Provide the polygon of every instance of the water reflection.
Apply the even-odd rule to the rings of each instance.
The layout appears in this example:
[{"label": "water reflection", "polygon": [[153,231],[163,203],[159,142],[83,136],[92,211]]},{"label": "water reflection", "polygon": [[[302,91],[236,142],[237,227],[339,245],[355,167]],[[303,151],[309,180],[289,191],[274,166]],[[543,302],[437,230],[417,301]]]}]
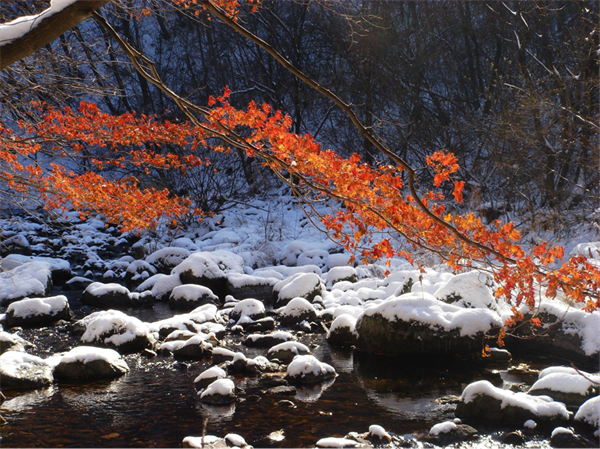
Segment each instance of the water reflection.
[{"label": "water reflection", "polygon": [[302,385],[296,387],[296,392],[295,399],[304,402],[316,402],[320,398],[324,391],[328,389],[335,382],[335,378],[329,379],[319,384],[311,385]]},{"label": "water reflection", "polygon": [[212,405],[206,404],[199,402],[196,407],[198,409],[202,412],[204,416],[208,416],[211,421],[216,421],[227,420],[232,418],[236,410],[235,403],[230,404],[226,405]]},{"label": "water reflection", "polygon": [[9,399],[0,405],[0,412],[24,412],[47,401],[52,397],[56,390],[55,386],[51,386],[46,388],[25,393]]}]

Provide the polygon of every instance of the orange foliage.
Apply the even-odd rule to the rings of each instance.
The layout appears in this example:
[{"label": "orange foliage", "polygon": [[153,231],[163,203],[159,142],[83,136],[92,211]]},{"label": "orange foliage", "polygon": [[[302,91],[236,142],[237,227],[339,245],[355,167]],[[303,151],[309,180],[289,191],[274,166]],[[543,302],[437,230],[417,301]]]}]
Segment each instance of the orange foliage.
[{"label": "orange foliage", "polygon": [[[42,120],[35,125],[22,124],[26,137],[16,137],[8,128],[0,128],[2,175],[13,189],[38,187],[51,208],[69,203],[77,210],[95,210],[122,224],[124,230],[152,228],[164,216],[175,219],[189,212],[191,206],[188,200],[169,196],[166,191],[140,190],[136,178],[108,180],[95,173],[73,174],[56,165],[46,174],[28,158],[43,149],[58,155],[83,155],[86,148],[102,148],[105,152],[91,161],[97,168],[135,166],[147,169],[174,169],[183,171],[188,167],[204,163],[192,154],[198,145],[206,147],[208,134],[227,137],[225,144],[215,145],[213,150],[227,152],[234,145],[244,150],[249,157],[258,157],[279,176],[289,182],[298,196],[309,201],[327,196],[339,201],[343,207],[321,219],[332,238],[367,261],[403,256],[412,262],[411,253],[392,241],[405,240],[412,249],[424,248],[442,257],[454,271],[471,266],[475,262],[482,263],[492,271],[500,286],[496,294],[505,297],[516,307],[524,303],[533,311],[537,287],[544,285],[546,297],[555,297],[560,289],[573,301],[583,302],[588,312],[600,307],[600,270],[581,256],[572,257],[558,268],[550,268],[555,261],[563,258],[563,249],[543,243],[528,253],[519,242],[521,235],[512,223],[495,222],[488,226],[472,213],[455,214],[445,211],[445,198],[440,189],[459,169],[457,158],[451,153],[437,152],[426,159],[433,176],[434,189],[422,193],[421,200],[435,216],[428,215],[407,191],[401,167],[381,164],[372,167],[355,154],[347,158],[321,146],[311,135],[300,135],[290,131],[292,122],[288,116],[266,104],[251,102],[245,110],[234,108],[228,100],[231,91],[227,89],[222,96],[210,99],[205,121],[201,127],[185,123],[159,122],[156,118],[132,113],[114,117],[100,111],[96,105],[84,103],[76,110],[68,108],[59,110],[43,105]],[[188,148],[189,154],[183,157],[151,150],[164,143]],[[462,199],[463,181],[454,181],[453,198],[459,203]],[[374,233],[389,233],[389,238],[373,240]],[[458,238],[454,230],[478,244]],[[435,217],[451,226],[438,222]]]}]

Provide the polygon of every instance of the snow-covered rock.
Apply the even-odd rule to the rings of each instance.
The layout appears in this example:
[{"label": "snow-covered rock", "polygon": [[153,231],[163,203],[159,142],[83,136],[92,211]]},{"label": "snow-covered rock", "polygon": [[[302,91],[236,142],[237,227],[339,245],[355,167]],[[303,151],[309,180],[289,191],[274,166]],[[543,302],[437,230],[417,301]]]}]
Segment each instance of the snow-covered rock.
[{"label": "snow-covered rock", "polygon": [[33,345],[19,336],[5,331],[0,331],[0,354],[9,351],[17,351],[24,352],[26,347],[33,347]]},{"label": "snow-covered rock", "polygon": [[19,266],[32,262],[40,262],[49,264],[50,271],[53,285],[63,285],[72,275],[71,266],[70,262],[64,259],[38,256],[30,256],[19,254],[10,254],[0,261],[0,267],[4,270],[11,270]]},{"label": "snow-covered rock", "polygon": [[277,305],[281,306],[285,305],[294,298],[301,297],[310,301],[317,295],[321,293],[324,289],[320,276],[314,273],[299,273],[277,283],[273,288],[273,294],[277,296]]},{"label": "snow-covered rock", "polygon": [[431,427],[427,436],[426,437],[426,441],[441,446],[447,446],[451,444],[477,439],[479,435],[477,430],[470,426],[460,423],[458,424],[453,421],[447,421],[440,423],[438,423]]},{"label": "snow-covered rock", "polygon": [[552,401],[549,397],[529,395],[521,392],[517,393],[495,387],[488,381],[483,380],[471,383],[464,389],[456,409],[456,416],[462,419],[467,419],[473,422],[501,422],[505,424],[520,425],[531,418],[539,424],[560,424],[568,422],[572,414],[567,409],[563,403]]},{"label": "snow-covered rock", "polygon": [[469,308],[489,308],[493,310],[498,310],[498,305],[494,295],[495,287],[495,283],[491,275],[472,270],[471,272],[461,273],[453,277],[435,292],[434,296],[438,299],[447,303]]},{"label": "snow-covered rock", "polygon": [[579,406],[590,398],[598,394],[600,383],[600,375],[594,375],[584,372],[578,372],[572,368],[568,367],[550,367],[543,370],[539,373],[539,378],[531,387],[527,393],[531,395],[545,395],[551,397],[553,400],[565,403],[568,406]]},{"label": "snow-covered rock", "polygon": [[267,334],[252,334],[247,336],[243,343],[247,346],[254,347],[258,347],[269,348],[283,342],[289,341],[295,339],[291,333],[283,331],[277,331]]},{"label": "snow-covered rock", "polygon": [[222,404],[228,404],[236,400],[235,385],[233,381],[229,379],[219,379],[208,385],[208,386],[200,395],[200,400],[204,403],[221,405]]},{"label": "snow-covered rock", "polygon": [[125,287],[116,283],[109,283],[105,284],[100,282],[95,282],[87,286],[81,297],[81,301],[85,304],[104,309],[123,309],[131,307],[131,292]]},{"label": "snow-covered rock", "polygon": [[352,345],[356,343],[357,337],[355,330],[357,319],[351,314],[344,313],[336,317],[333,321],[326,337],[329,343],[336,345]]},{"label": "snow-covered rock", "polygon": [[282,324],[295,324],[304,321],[310,322],[315,321],[317,317],[317,313],[313,305],[307,300],[301,297],[297,297],[290,300],[284,308],[280,311],[279,320]]},{"label": "snow-covered rock", "polygon": [[226,291],[227,278],[228,274],[244,274],[243,263],[243,259],[239,256],[228,251],[222,250],[211,252],[198,252],[192,254],[172,270],[172,274],[178,274],[183,284],[196,284],[208,287],[219,296],[224,296]]},{"label": "snow-covered rock", "polygon": [[6,269],[0,272],[0,305],[5,305],[11,302],[27,297],[41,297],[46,296],[51,292],[52,284],[51,265],[46,262],[33,261],[21,264],[11,269]]},{"label": "snow-covered rock", "polygon": [[0,355],[0,384],[4,387],[37,388],[51,384],[53,381],[53,367],[44,360],[39,357],[18,351],[8,351]]},{"label": "snow-covered rock", "polygon": [[268,350],[267,357],[270,360],[278,360],[285,364],[289,364],[293,360],[295,356],[300,355],[306,355],[310,354],[310,349],[305,345],[301,343],[297,342],[290,342],[292,341],[278,344],[272,347]]},{"label": "snow-covered rock", "polygon": [[217,366],[214,366],[204,371],[194,379],[194,384],[196,388],[200,390],[205,388],[211,383],[219,379],[223,379],[227,377],[227,373],[221,368]]},{"label": "snow-covered rock", "polygon": [[501,319],[496,313],[488,309],[467,309],[442,302],[427,293],[408,293],[396,298],[391,298],[365,310],[356,323],[357,347],[368,352],[383,354],[428,354],[445,355],[458,354],[473,356],[480,354],[483,348],[483,337],[486,331],[501,325]]},{"label": "snow-covered rock", "polygon": [[120,377],[129,371],[129,367],[125,361],[117,351],[110,349],[85,346],[79,346],[62,355],[57,356],[57,363],[54,370],[54,375],[56,379],[67,379],[72,380],[89,379],[112,378]]},{"label": "snow-covered rock", "polygon": [[220,304],[219,298],[207,287],[193,284],[186,284],[175,287],[172,291],[169,297],[169,304],[172,309],[179,310],[190,311],[205,304]]},{"label": "snow-covered rock", "polygon": [[208,340],[211,338],[205,334],[199,334],[185,341],[173,350],[173,356],[178,359],[193,360],[210,357],[212,355],[213,345]]},{"label": "snow-covered rock", "polygon": [[46,326],[61,320],[70,320],[73,316],[69,306],[69,302],[65,296],[61,295],[53,297],[25,299],[11,303],[6,310],[6,317],[4,322],[7,327],[41,327]]},{"label": "snow-covered rock", "polygon": [[181,263],[191,255],[190,251],[184,248],[178,247],[168,247],[157,250],[145,258],[145,261],[151,264],[159,273],[170,274],[171,270]]},{"label": "snow-covered rock", "polygon": [[266,312],[264,304],[260,301],[256,299],[252,298],[248,298],[242,300],[237,303],[231,311],[229,315],[230,319],[237,321],[243,316],[249,317],[253,320],[259,319],[264,317]]},{"label": "snow-covered rock", "polygon": [[286,372],[286,378],[290,383],[311,384],[319,383],[337,376],[335,369],[331,365],[321,362],[312,355],[297,355],[288,366]]},{"label": "snow-covered rock", "polygon": [[358,282],[358,276],[355,268],[350,266],[339,266],[330,269],[325,276],[326,286],[330,288],[337,283],[345,281],[350,282]]},{"label": "snow-covered rock", "polygon": [[114,310],[106,310],[93,313],[82,319],[78,323],[85,326],[85,331],[81,338],[82,342],[116,349],[118,351],[123,354],[139,352],[148,347],[152,347],[155,342],[154,337],[150,334],[148,326],[135,317],[131,317],[120,311]]},{"label": "snow-covered rock", "polygon": [[360,443],[352,439],[345,438],[331,437],[322,438],[316,442],[316,447],[321,448],[354,448],[360,446]]},{"label": "snow-covered rock", "polygon": [[596,396],[588,400],[581,405],[576,413],[574,418],[575,422],[582,423],[589,427],[593,428],[596,437],[600,438],[600,396]]}]

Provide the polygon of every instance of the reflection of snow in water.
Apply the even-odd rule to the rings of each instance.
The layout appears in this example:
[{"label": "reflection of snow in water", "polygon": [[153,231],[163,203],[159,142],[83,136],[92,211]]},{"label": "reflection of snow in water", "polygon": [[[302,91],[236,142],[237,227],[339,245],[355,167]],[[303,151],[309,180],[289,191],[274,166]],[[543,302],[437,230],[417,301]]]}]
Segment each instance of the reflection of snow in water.
[{"label": "reflection of snow in water", "polygon": [[302,385],[297,387],[295,398],[296,399],[303,402],[314,402],[318,400],[324,391],[330,387],[335,381],[335,378],[329,379],[319,384],[311,385]]},{"label": "reflection of snow in water", "polygon": [[15,397],[6,401],[0,405],[0,411],[19,412],[23,412],[31,408],[49,400],[52,397],[56,390],[52,385],[50,387],[38,390],[21,395]]},{"label": "reflection of snow in water", "polygon": [[369,398],[379,405],[390,410],[403,419],[422,420],[428,420],[444,414],[453,412],[454,408],[451,404],[441,404],[436,401],[439,395],[433,395],[417,398],[403,398],[391,393],[379,393],[372,389],[365,389]]}]

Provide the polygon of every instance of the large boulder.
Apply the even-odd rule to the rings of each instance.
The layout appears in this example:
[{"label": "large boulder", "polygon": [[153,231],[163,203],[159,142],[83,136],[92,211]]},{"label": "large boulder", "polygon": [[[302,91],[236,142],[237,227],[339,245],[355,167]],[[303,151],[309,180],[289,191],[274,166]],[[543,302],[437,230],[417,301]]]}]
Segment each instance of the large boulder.
[{"label": "large boulder", "polygon": [[474,428],[468,425],[451,421],[447,421],[433,425],[425,439],[428,442],[442,447],[461,442],[474,440],[479,437],[478,431]]},{"label": "large boulder", "polygon": [[367,309],[359,318],[356,324],[357,348],[370,353],[393,355],[403,354],[420,355],[457,355],[479,357],[483,348],[484,334],[493,327],[501,326],[502,322],[496,313],[488,309],[467,309],[439,301],[429,293],[408,293],[396,298],[389,299],[376,306]]},{"label": "large boulder", "polygon": [[59,356],[60,360],[54,370],[54,378],[59,379],[77,380],[90,379],[115,378],[126,374],[129,370],[128,366],[119,353],[111,349],[82,346],[73,349],[61,356]]},{"label": "large boulder", "polygon": [[81,297],[82,303],[103,309],[125,309],[131,307],[131,293],[127,288],[119,284],[113,283],[106,284],[98,282],[95,282],[87,286]]},{"label": "large boulder", "polygon": [[584,403],[580,406],[575,415],[574,420],[576,425],[581,426],[593,432],[597,438],[600,438],[600,396],[595,396]]},{"label": "large boulder", "polygon": [[[594,371],[600,370],[600,345],[598,341],[598,329],[600,329],[600,310],[589,313],[555,300],[545,300],[540,306],[536,316],[541,322],[541,328],[532,326],[530,320],[531,316],[526,315],[523,321],[517,322],[513,329],[507,330],[506,345],[513,355],[527,354],[546,355],[556,358],[560,358],[584,368],[590,369]],[[543,329],[542,335],[533,337]]]},{"label": "large boulder", "polygon": [[298,355],[306,355],[310,354],[310,349],[302,343],[290,341],[278,344],[272,347],[268,350],[267,357],[270,360],[278,360],[284,364],[288,364]]},{"label": "large boulder", "polygon": [[357,335],[355,331],[357,319],[353,315],[344,313],[336,317],[333,321],[326,337],[328,342],[334,345],[345,346],[354,345],[357,340]]},{"label": "large boulder", "polygon": [[37,388],[49,385],[53,382],[53,367],[44,360],[39,357],[16,351],[8,351],[0,355],[0,383],[1,387]]},{"label": "large boulder", "polygon": [[230,404],[236,400],[235,384],[229,379],[218,379],[211,383],[200,395],[200,400],[205,403],[216,405]]},{"label": "large boulder", "polygon": [[20,326],[21,327],[41,327],[46,326],[61,320],[72,320],[73,314],[70,309],[68,299],[61,295],[53,297],[25,299],[11,303],[6,310],[6,317],[4,322],[7,328]]},{"label": "large boulder", "polygon": [[281,280],[275,277],[242,274],[231,274],[227,277],[226,286],[227,293],[237,298],[254,298],[264,300],[270,300],[272,296],[273,286]]},{"label": "large boulder", "polygon": [[30,262],[47,263],[49,266],[52,282],[53,285],[63,285],[72,275],[71,266],[69,262],[65,259],[35,256],[30,256],[19,254],[11,254],[1,260],[0,265],[3,270],[12,270],[12,269]]},{"label": "large boulder", "polygon": [[531,419],[541,425],[559,425],[567,423],[572,415],[563,403],[552,401],[548,397],[538,396],[533,396],[520,392],[516,393],[511,391],[495,387],[488,381],[481,380],[470,384],[464,389],[456,408],[456,416],[469,422],[482,423],[498,422],[507,425],[521,425],[526,421]]},{"label": "large boulder", "polygon": [[265,316],[266,312],[264,304],[260,301],[256,299],[252,298],[248,298],[242,300],[235,304],[229,315],[230,319],[237,321],[243,316],[247,316],[253,320],[257,320],[262,318]]}]

